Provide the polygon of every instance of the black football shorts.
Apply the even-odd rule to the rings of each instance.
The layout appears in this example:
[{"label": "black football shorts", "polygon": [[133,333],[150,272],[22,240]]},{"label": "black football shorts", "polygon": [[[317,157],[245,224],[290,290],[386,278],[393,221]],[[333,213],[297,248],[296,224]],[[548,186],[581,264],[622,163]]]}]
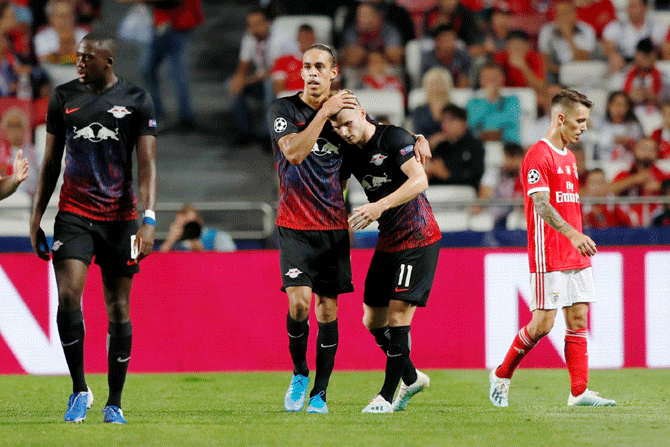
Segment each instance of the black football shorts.
[{"label": "black football shorts", "polygon": [[371,307],[388,307],[390,300],[398,300],[421,307],[425,307],[431,290],[437,267],[440,245],[440,241],[430,245],[393,252],[375,251],[365,280],[364,303]]},{"label": "black football shorts", "polygon": [[347,230],[297,230],[279,226],[280,265],[283,283],[282,292],[288,287],[301,286],[310,286],[315,294],[331,297],[344,293],[353,292],[349,234]]},{"label": "black football shorts", "polygon": [[55,220],[52,253],[54,265],[60,260],[69,259],[79,259],[88,266],[95,255],[95,263],[100,266],[103,276],[115,277],[124,276],[131,276],[139,272],[138,263],[128,264],[131,259],[131,235],[135,235],[139,228],[137,220],[121,221],[103,221],[93,220],[68,212],[58,212]]}]

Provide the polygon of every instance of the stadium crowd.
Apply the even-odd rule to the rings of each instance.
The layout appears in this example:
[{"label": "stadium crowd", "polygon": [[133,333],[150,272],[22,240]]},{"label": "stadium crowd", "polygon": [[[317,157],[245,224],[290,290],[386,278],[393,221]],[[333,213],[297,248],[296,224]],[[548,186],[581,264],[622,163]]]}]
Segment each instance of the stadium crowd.
[{"label": "stadium crowd", "polygon": [[[340,74],[333,87],[353,89],[370,114],[427,136],[435,158],[426,168],[432,185],[470,185],[478,198],[520,198],[519,176],[509,178],[519,154],[541,138],[548,124],[548,106],[554,93],[564,86],[585,93],[594,103],[587,135],[573,148],[579,163],[581,195],[602,198],[610,196],[663,196],[661,185],[670,175],[670,16],[644,0],[574,0],[532,1],[428,0],[421,1],[391,0],[323,2],[293,2],[263,1],[247,15],[248,26],[229,93],[236,97],[236,116],[246,141],[252,132],[249,104],[268,104],[273,97],[290,94],[301,88],[301,55],[313,42],[325,42],[338,50]],[[663,211],[662,204],[635,205],[585,205],[586,226],[651,226]],[[523,227],[522,218],[510,222],[506,217],[513,209],[493,211],[496,225]],[[590,174],[603,177],[602,181],[588,182]],[[265,112],[257,110],[256,119],[261,123]],[[472,209],[473,216],[482,209]]]}]

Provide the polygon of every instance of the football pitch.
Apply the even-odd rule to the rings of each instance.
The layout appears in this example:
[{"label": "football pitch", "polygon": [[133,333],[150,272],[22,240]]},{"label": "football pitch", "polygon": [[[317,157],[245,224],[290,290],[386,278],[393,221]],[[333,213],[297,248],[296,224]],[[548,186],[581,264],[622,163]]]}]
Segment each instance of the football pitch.
[{"label": "football pitch", "polygon": [[132,374],[128,377],[123,405],[128,424],[124,426],[103,424],[100,409],[104,406],[107,390],[106,375],[88,375],[88,381],[96,399],[83,424],[65,424],[62,419],[71,384],[68,377],[0,376],[0,446],[368,446],[670,446],[670,371],[633,369],[590,372],[590,388],[618,401],[616,407],[587,408],[566,406],[570,380],[565,370],[520,369],[512,381],[509,408],[493,408],[488,399],[488,372],[481,370],[441,370],[425,371],[431,376],[431,387],[414,397],[405,411],[383,415],[361,414],[361,410],[380,388],[383,378],[383,372],[335,372],[330,383],[328,399],[330,415],[283,412],[283,395],[290,379],[290,373],[153,374]]}]

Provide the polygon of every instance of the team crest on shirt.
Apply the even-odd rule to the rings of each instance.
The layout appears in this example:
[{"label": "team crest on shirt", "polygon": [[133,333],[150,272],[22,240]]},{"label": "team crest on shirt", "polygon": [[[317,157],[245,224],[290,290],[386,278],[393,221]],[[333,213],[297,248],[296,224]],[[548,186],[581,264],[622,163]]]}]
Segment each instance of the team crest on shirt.
[{"label": "team crest on shirt", "polygon": [[299,269],[295,268],[290,268],[285,275],[288,276],[293,279],[297,278],[299,275],[303,273]]},{"label": "team crest on shirt", "polygon": [[275,119],[274,124],[274,130],[276,133],[280,133],[287,129],[287,121],[283,117],[279,117]]},{"label": "team crest on shirt", "polygon": [[529,184],[533,184],[537,183],[540,179],[540,173],[536,169],[532,169],[528,172],[527,179]]},{"label": "team crest on shirt", "polygon": [[324,138],[318,138],[311,151],[313,153],[318,156],[323,156],[328,155],[333,153],[339,156],[339,147],[331,143]]},{"label": "team crest on shirt", "polygon": [[388,157],[384,155],[379,153],[374,155],[373,155],[370,161],[370,163],[374,164],[376,166],[380,166],[384,161],[384,160]]},{"label": "team crest on shirt", "polygon": [[52,246],[52,251],[56,251],[64,244],[59,240],[56,241],[55,240]]},{"label": "team crest on shirt", "polygon": [[112,114],[115,118],[122,118],[132,113],[127,108],[123,106],[119,106],[115,105],[109,110],[107,112]]},{"label": "team crest on shirt", "polygon": [[378,176],[366,175],[361,182],[361,186],[365,189],[369,191],[373,191],[377,189],[385,183],[391,182],[391,179],[388,178],[386,174],[383,176]]},{"label": "team crest on shirt", "polygon": [[576,163],[573,163],[573,170],[576,178],[578,178],[578,172]]}]

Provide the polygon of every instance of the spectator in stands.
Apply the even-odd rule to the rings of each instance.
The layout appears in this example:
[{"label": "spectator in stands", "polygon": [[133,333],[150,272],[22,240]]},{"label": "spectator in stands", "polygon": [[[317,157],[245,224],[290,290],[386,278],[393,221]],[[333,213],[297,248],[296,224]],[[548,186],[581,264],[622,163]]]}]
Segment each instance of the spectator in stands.
[{"label": "spectator in stands", "polygon": [[543,138],[546,133],[546,129],[550,126],[551,116],[551,101],[554,96],[564,88],[559,84],[550,84],[547,89],[537,94],[538,112],[537,119],[531,127],[530,134],[527,141],[538,141]]},{"label": "spectator in stands", "polygon": [[468,125],[474,136],[485,141],[499,141],[520,143],[521,139],[520,130],[521,109],[519,99],[515,96],[503,96],[500,91],[504,84],[504,72],[501,66],[492,60],[483,66],[479,73],[480,97],[476,97],[469,100],[466,106],[468,118]]},{"label": "spectator in stands", "polygon": [[161,123],[165,121],[165,112],[160,92],[159,69],[166,57],[170,62],[170,74],[175,86],[178,103],[178,121],[168,126],[161,124],[161,130],[170,130],[178,132],[187,132],[195,129],[194,115],[192,109],[188,73],[188,62],[184,60],[192,31],[204,21],[202,9],[202,0],[185,0],[177,2],[154,1],[154,33],[142,70],[147,89],[151,95],[154,103],[157,120]]},{"label": "spectator in stands", "polygon": [[[623,89],[629,96],[631,100],[635,105],[634,110],[639,119],[652,112],[656,112],[657,98],[666,87],[663,75],[658,69],[655,64],[656,60],[656,52],[651,39],[646,38],[639,41],[637,45],[633,63],[626,76]],[[644,110],[649,108],[653,110]]]},{"label": "spectator in stands", "polygon": [[467,113],[465,109],[452,104],[444,107],[442,118],[442,126],[446,139],[435,147],[433,151],[433,156],[426,164],[425,168],[430,184],[469,185],[477,190],[484,171],[484,147],[481,141],[472,136],[467,125]]},{"label": "spectator in stands", "polygon": [[192,205],[185,205],[182,209],[177,212],[175,216],[175,220],[171,223],[168,236],[160,247],[160,251],[166,252],[171,250],[190,251],[236,251],[235,243],[228,233],[204,226],[204,222],[198,211]]},{"label": "spectator in stands", "polygon": [[[670,178],[670,174],[662,170],[657,166],[658,152],[658,146],[652,138],[644,138],[636,143],[633,150],[634,160],[629,170],[619,173],[614,179],[609,188],[610,192],[616,195],[634,197],[657,196],[661,194],[661,182]],[[658,204],[636,204],[624,208],[628,213],[634,225],[639,226],[647,226],[651,223],[652,215],[662,207]]]},{"label": "spectator in stands", "polygon": [[470,47],[470,51],[473,56],[478,56],[482,55],[491,58],[499,51],[504,51],[506,47],[506,40],[507,36],[512,29],[512,13],[507,4],[503,2],[498,4],[492,8],[489,24],[486,31],[483,43],[480,46],[474,45]]},{"label": "spectator in stands", "polygon": [[603,53],[608,58],[611,74],[619,71],[629,62],[633,60],[638,42],[645,38],[650,38],[655,46],[659,47],[663,44],[668,30],[658,22],[647,16],[647,0],[628,0],[627,13],[627,20],[619,20],[611,22],[603,31],[602,41]]},{"label": "spectator in stands", "polygon": [[541,28],[538,41],[538,47],[543,56],[548,82],[556,84],[559,80],[560,65],[567,62],[589,60],[596,49],[597,43],[595,30],[585,22],[577,20],[576,10],[572,0],[559,0],[555,5],[555,20],[546,24]]},{"label": "spectator in stands", "polygon": [[[663,204],[662,212],[654,217],[652,221],[652,226],[666,226],[670,225],[670,203]],[[661,184],[661,194],[666,198],[670,198],[670,179],[665,179]]]},{"label": "spectator in stands", "polygon": [[[520,179],[519,174],[521,166],[525,153],[522,147],[516,143],[507,143],[503,145],[503,152],[504,156],[502,165],[487,167],[482,178],[478,193],[478,198],[483,199],[508,199],[523,198],[523,188]],[[494,220],[494,226],[505,228],[508,216],[513,211],[514,207],[510,206],[498,206],[489,208]],[[485,209],[481,207],[472,208],[472,214],[478,214]],[[523,209],[523,206],[517,208]]]},{"label": "spectator in stands", "polygon": [[644,136],[643,130],[634,113],[633,104],[628,95],[622,91],[610,92],[607,103],[605,119],[594,126],[598,137],[595,148],[595,158],[604,161],[629,161],[633,159],[631,151],[636,142]]},{"label": "spectator in stands", "polygon": [[578,183],[580,190],[585,186],[588,175],[588,170],[586,167],[586,154],[583,141],[579,141],[568,145],[568,148],[572,151],[576,158]]},{"label": "spectator in stands", "polygon": [[[624,227],[629,227],[633,225],[628,214],[619,207],[612,204],[589,204],[583,206],[583,222],[585,227],[597,228]],[[586,180],[585,186],[582,190],[581,196],[586,197],[603,198],[608,196],[608,184],[605,177],[604,171],[599,168],[589,170]]]},{"label": "spectator in stands", "polygon": [[305,51],[316,43],[316,37],[315,32],[312,26],[308,24],[303,24],[298,28],[297,39],[297,49],[281,56],[276,59],[271,70],[271,76],[275,95],[283,91],[297,91],[302,89],[304,85],[304,81],[301,76],[302,68],[302,55]]},{"label": "spectator in stands", "polygon": [[0,33],[0,97],[6,97],[15,96],[17,91],[18,79],[15,67],[16,59],[10,48],[9,42],[6,36]]},{"label": "spectator in stands", "polygon": [[616,10],[611,0],[574,0],[577,16],[578,19],[587,23],[595,30],[597,38],[600,39],[606,26],[610,23],[617,20],[617,15]]},{"label": "spectator in stands", "polygon": [[403,83],[400,78],[394,75],[392,70],[388,62],[382,53],[376,52],[372,52],[368,54],[367,69],[362,79],[363,88],[376,89],[378,90],[387,89],[398,91],[403,97],[406,104],[406,96]]},{"label": "spectator in stands", "polygon": [[[450,93],[453,88],[453,79],[449,71],[440,67],[434,67],[426,72],[422,79],[422,86],[426,99],[426,104],[417,107],[412,113],[412,117],[413,129],[415,133],[424,135],[428,139],[430,148],[435,148],[438,143],[443,140],[441,124],[442,114],[444,108],[450,101]],[[433,136],[438,135],[437,141]]]},{"label": "spectator in stands", "polygon": [[496,54],[494,59],[505,69],[505,85],[509,87],[532,87],[539,95],[546,87],[544,65],[540,54],[533,50],[529,35],[524,30],[513,30],[508,34],[506,49]]},{"label": "spectator in stands", "polygon": [[[75,24],[89,28],[94,21],[101,18],[102,6],[102,0],[71,0],[75,10]],[[48,23],[45,7],[49,0],[23,0],[23,3],[29,3],[31,11],[33,30],[38,30]],[[131,0],[118,0],[121,1],[133,1]],[[150,2],[155,0],[146,0]]]},{"label": "spectator in stands", "polygon": [[670,99],[665,99],[661,105],[661,113],[663,120],[662,127],[653,131],[651,137],[659,145],[659,159],[666,159],[670,158]]},{"label": "spectator in stands", "polygon": [[41,30],[35,35],[33,40],[36,56],[42,62],[54,64],[63,64],[74,65],[76,62],[76,46],[88,32],[85,28],[76,26],[75,19],[75,12],[73,4],[70,0],[50,0],[46,6],[46,12],[49,22],[49,26]]},{"label": "spectator in stands", "polygon": [[[29,116],[25,111],[17,107],[9,107],[2,115],[0,119],[0,130],[2,138],[0,141],[0,153],[6,154],[5,166],[11,166],[12,162],[16,157],[19,152],[27,159],[29,164],[35,172],[39,172],[41,161],[32,143],[32,129]],[[37,176],[35,175],[30,177],[19,186],[19,191],[31,197],[34,195],[37,181]]]},{"label": "spectator in stands", "polygon": [[[271,29],[271,22],[265,10],[257,8],[247,13],[247,31],[242,39],[238,64],[230,84],[230,94],[235,98],[232,110],[232,114],[239,130],[238,134],[237,143],[249,143],[252,138],[252,133],[255,129],[249,107],[247,103],[248,99],[254,98],[268,104],[274,95],[270,83],[270,71],[272,63],[268,45]],[[264,109],[257,117],[262,120],[265,115]]]},{"label": "spectator in stands", "polygon": [[477,25],[474,12],[466,7],[458,0],[438,0],[437,5],[425,14],[424,23],[424,30],[432,35],[440,25],[449,24],[455,29],[458,39],[462,41],[467,47],[480,43],[481,38],[481,34]]},{"label": "spectator in stands", "polygon": [[456,87],[462,88],[470,86],[470,72],[472,64],[472,60],[470,54],[466,51],[458,48],[457,36],[453,25],[449,24],[440,25],[433,31],[434,37],[434,49],[422,53],[422,63],[421,73],[424,74],[430,69],[437,66],[443,67],[449,70],[453,78]]},{"label": "spectator in stands", "polygon": [[[375,5],[384,15],[384,21],[394,26],[400,34],[402,39],[402,45],[405,46],[407,42],[415,38],[414,24],[410,14],[404,7],[399,5],[393,0],[367,0],[367,2]],[[356,22],[357,7],[356,3],[346,7],[343,24],[349,24]]]},{"label": "spectator in stands", "polygon": [[[358,5],[356,12],[356,22],[345,30],[341,44],[341,64],[347,68],[363,68],[367,61],[367,55],[371,52],[381,52],[392,65],[400,67],[404,60],[404,50],[403,41],[400,33],[395,26],[385,21],[383,13],[376,4],[369,2],[363,2]],[[351,82],[348,77],[347,81]]]}]

